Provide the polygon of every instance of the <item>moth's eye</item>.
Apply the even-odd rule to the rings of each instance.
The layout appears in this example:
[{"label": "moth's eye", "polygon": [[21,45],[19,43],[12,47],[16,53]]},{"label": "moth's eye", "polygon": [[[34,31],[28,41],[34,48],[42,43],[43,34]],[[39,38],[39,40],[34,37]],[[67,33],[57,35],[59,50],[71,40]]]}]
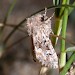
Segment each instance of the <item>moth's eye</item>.
[{"label": "moth's eye", "polygon": [[41,22],[44,21],[44,16],[41,17]]},{"label": "moth's eye", "polygon": [[46,54],[49,55],[53,55],[50,53]]}]

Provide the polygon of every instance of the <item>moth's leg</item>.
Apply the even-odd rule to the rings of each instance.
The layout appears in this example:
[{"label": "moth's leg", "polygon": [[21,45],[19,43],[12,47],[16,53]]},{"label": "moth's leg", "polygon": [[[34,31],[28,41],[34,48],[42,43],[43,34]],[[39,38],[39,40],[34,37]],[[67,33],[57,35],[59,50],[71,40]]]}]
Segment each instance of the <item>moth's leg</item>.
[{"label": "moth's leg", "polygon": [[54,34],[52,29],[51,28],[51,33],[49,34]]},{"label": "moth's leg", "polygon": [[[52,29],[49,35],[49,39],[52,40],[53,36],[51,36],[55,34],[53,32]],[[51,42],[52,44],[52,41]]]}]

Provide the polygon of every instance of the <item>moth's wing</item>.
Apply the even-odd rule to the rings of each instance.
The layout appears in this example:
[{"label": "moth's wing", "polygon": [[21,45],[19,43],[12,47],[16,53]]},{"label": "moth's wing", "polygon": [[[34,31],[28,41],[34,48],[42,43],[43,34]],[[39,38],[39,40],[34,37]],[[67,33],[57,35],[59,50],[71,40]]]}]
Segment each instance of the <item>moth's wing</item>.
[{"label": "moth's wing", "polygon": [[37,61],[36,58],[34,47],[33,38],[31,34],[31,38],[32,46],[32,51],[31,49],[32,53],[33,59],[35,62]]}]

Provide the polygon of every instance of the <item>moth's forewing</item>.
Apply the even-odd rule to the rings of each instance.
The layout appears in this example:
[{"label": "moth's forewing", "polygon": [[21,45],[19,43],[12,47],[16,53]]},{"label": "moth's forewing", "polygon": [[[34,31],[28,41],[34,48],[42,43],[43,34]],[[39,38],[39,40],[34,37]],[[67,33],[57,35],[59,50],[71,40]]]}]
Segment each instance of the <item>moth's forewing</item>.
[{"label": "moth's forewing", "polygon": [[34,49],[33,38],[31,34],[31,38],[32,46],[32,51],[31,49],[32,53],[32,54],[34,62],[36,62],[37,61],[35,51]]},{"label": "moth's forewing", "polygon": [[[29,35],[33,36],[32,37],[32,41],[33,49],[32,51],[34,60],[36,61],[36,59],[39,60],[40,63],[41,61],[42,65],[48,66],[46,67],[57,68],[58,66],[58,58],[55,51],[53,47],[50,39],[49,38],[49,34],[53,33],[52,32],[51,25],[51,20],[49,19],[48,18],[45,22],[44,19],[42,19],[42,22],[41,20],[41,16],[43,18],[43,15],[39,14],[36,15],[31,17],[27,20],[28,31]],[[45,44],[44,42],[45,40]],[[49,47],[46,47],[47,46]]]}]

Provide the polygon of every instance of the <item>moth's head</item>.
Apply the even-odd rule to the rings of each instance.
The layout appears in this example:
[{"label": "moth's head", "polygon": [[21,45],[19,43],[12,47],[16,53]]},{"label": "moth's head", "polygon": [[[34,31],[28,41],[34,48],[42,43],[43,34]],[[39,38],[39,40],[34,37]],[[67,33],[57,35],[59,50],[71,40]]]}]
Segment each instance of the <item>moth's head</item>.
[{"label": "moth's head", "polygon": [[37,16],[36,14],[36,18],[37,20],[42,22],[47,20],[49,18],[47,16],[43,14],[42,16],[42,14],[38,14]]}]

